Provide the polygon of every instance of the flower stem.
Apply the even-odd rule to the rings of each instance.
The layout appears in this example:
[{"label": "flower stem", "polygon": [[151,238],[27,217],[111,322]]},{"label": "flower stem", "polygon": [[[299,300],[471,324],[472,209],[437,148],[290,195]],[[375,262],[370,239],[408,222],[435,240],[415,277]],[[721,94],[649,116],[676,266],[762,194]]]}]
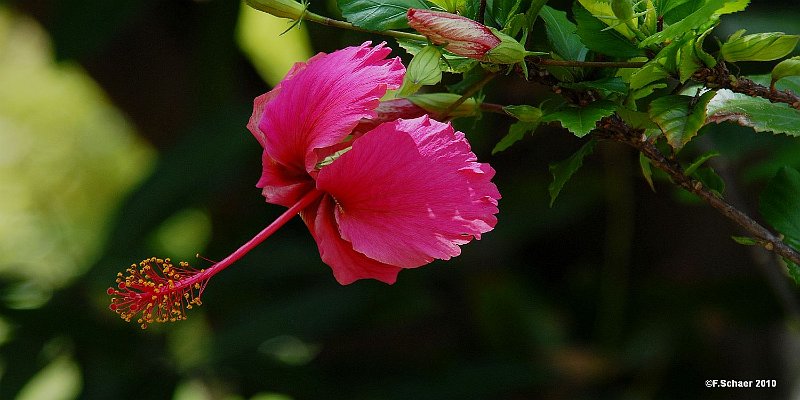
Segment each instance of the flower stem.
[{"label": "flower stem", "polygon": [[189,267],[189,263],[181,262],[176,266],[169,259],[149,258],[127,269],[128,277],[119,272],[116,281],[118,286],[108,288],[107,294],[112,296],[109,308],[129,323],[134,317],[144,330],[152,322],[171,322],[186,319],[186,311],[202,304],[201,297],[209,279],[239,259],[270,236],[292,218],[322,196],[323,192],[312,190],[303,197],[268,226],[230,255],[206,269],[199,270]]},{"label": "flower stem", "polygon": [[196,281],[205,281],[232,264],[261,243],[289,221],[301,211],[322,196],[324,193],[317,190],[312,190],[301,198],[301,199],[277,218],[273,222],[234,252],[197,275]]}]

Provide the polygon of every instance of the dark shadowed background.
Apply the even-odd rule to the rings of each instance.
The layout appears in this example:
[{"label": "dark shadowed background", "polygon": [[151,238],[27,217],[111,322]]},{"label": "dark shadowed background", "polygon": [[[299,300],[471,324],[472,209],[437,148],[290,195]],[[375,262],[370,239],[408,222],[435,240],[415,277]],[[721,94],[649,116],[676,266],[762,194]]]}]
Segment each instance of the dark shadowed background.
[{"label": "dark shadowed background", "polygon": [[[191,310],[187,321],[141,329],[109,312],[106,289],[126,266],[153,255],[186,260],[200,268],[209,264],[193,254],[221,260],[284,210],[265,203],[255,184],[261,173],[260,147],[245,128],[255,98],[277,82],[292,62],[378,37],[307,24],[278,37],[289,24],[231,1],[86,0],[0,1],[0,399],[240,399],[261,400],[344,399],[781,399],[800,396],[800,292],[769,253],[735,244],[729,236],[742,234],[715,211],[673,188],[666,179],[657,180],[655,194],[640,175],[637,153],[613,143],[602,143],[550,209],[548,164],[569,157],[583,142],[555,126],[541,128],[519,145],[493,156],[489,153],[512,121],[493,115],[457,121],[481,160],[494,165],[502,197],[497,228],[464,248],[460,258],[401,273],[395,286],[364,280],[345,287],[337,284],[300,219],[294,220],[242,260],[213,279],[204,294],[204,306]],[[686,152],[699,154],[714,146],[722,152],[712,166],[727,180],[726,198],[757,217],[757,192],[782,164],[800,165],[800,141],[725,125],[708,127]],[[796,2],[755,1],[746,12],[725,16],[715,35],[724,38],[737,29],[800,33],[800,10]],[[486,91],[487,101],[504,104],[537,104],[550,95],[546,88],[504,76]],[[707,379],[775,380],[778,388],[706,389]],[[320,15],[337,16],[334,2],[312,1],[311,8]],[[741,65],[743,74],[769,73]],[[568,9],[566,2],[549,2],[555,8]]]}]

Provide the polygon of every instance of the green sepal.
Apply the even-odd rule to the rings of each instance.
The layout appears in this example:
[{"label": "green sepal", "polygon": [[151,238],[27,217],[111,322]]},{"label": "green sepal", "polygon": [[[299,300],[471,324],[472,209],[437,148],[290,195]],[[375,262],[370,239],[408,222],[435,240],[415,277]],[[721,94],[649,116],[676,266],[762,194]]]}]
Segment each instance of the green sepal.
[{"label": "green sepal", "polygon": [[525,48],[517,41],[513,38],[492,27],[487,27],[502,41],[499,45],[487,52],[484,57],[485,61],[497,64],[515,64],[524,61],[526,54]]},{"label": "green sepal", "polygon": [[429,45],[424,48],[413,57],[407,68],[403,83],[399,93],[400,96],[408,96],[414,93],[423,86],[436,84],[440,82],[442,77],[442,72],[440,66],[441,51],[435,46]]}]

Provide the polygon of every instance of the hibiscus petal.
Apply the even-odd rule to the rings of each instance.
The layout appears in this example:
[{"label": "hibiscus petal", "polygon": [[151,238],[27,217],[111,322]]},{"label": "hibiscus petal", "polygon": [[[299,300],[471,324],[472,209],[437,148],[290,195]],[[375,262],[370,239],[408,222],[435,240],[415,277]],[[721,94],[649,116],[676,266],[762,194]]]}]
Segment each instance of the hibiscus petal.
[{"label": "hibiscus petal", "polygon": [[454,131],[451,126],[423,116],[412,120],[399,120],[381,125],[355,140],[351,150],[341,156],[331,164],[322,168],[317,177],[317,188],[330,194],[336,201],[336,217],[342,238],[352,243],[353,249],[377,261],[405,268],[417,267],[438,259],[448,259],[461,253],[459,245],[464,244],[495,227],[499,192],[491,180],[495,172],[489,165],[479,163],[462,133]]},{"label": "hibiscus petal", "polygon": [[340,142],[349,134],[362,118],[372,117],[380,99],[388,88],[400,87],[405,70],[399,58],[385,59],[391,50],[380,44],[374,47],[367,42],[360,46],[347,48],[328,54],[320,54],[309,60],[305,67],[281,82],[281,89],[273,99],[265,104],[263,113],[257,129],[264,134],[264,146],[270,158],[288,168],[307,172],[313,169],[317,161],[314,152],[315,148],[326,147]]},{"label": "hibiscus petal", "polygon": [[375,279],[390,284],[394,283],[401,268],[379,262],[353,250],[352,245],[340,237],[334,214],[334,202],[332,198],[326,195],[317,203],[305,209],[301,214],[318,246],[322,260],[331,267],[335,278],[341,285],[347,285],[359,279]]}]

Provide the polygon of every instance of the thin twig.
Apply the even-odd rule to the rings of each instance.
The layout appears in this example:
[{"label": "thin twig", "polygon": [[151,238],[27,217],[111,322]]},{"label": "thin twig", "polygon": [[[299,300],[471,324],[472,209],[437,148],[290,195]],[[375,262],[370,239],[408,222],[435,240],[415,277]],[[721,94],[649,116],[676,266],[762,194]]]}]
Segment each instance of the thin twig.
[{"label": "thin twig", "polygon": [[354,25],[348,22],[341,21],[326,17],[318,16],[317,14],[318,19],[304,18],[310,21],[318,23],[322,25],[330,26],[338,28],[351,30],[355,31],[388,36],[401,39],[408,39],[426,42],[427,41],[426,37],[421,35],[407,32],[391,30],[377,31],[368,30],[354,26]]},{"label": "thin twig", "polygon": [[470,86],[462,95],[462,96],[441,113],[441,118],[446,118],[450,113],[461,105],[465,101],[476,93],[484,86],[498,75],[497,71],[488,73],[479,81]]},{"label": "thin twig", "polygon": [[706,86],[713,89],[725,88],[735,92],[745,94],[752,97],[759,97],[764,98],[772,102],[789,104],[792,107],[800,110],[800,96],[790,91],[782,91],[759,84],[745,77],[736,77],[729,72],[725,63],[721,61],[713,68],[702,68],[695,72],[692,78],[702,83]]},{"label": "thin twig", "polygon": [[800,254],[784,243],[781,239],[747,215],[712,192],[699,181],[692,178],[685,174],[678,163],[665,157],[657,147],[650,140],[642,140],[641,132],[637,131],[626,124],[619,117],[613,116],[605,118],[598,123],[599,128],[594,132],[598,137],[609,139],[625,143],[635,148],[645,155],[655,167],[667,173],[675,184],[694,194],[729,219],[738,225],[762,243],[765,249],[771,251],[792,262],[800,264]]},{"label": "thin twig", "polygon": [[639,68],[644,66],[647,62],[627,62],[605,61],[583,61],[561,60],[548,59],[537,56],[530,56],[526,58],[530,63],[539,65],[548,66],[575,67],[604,68]]}]

